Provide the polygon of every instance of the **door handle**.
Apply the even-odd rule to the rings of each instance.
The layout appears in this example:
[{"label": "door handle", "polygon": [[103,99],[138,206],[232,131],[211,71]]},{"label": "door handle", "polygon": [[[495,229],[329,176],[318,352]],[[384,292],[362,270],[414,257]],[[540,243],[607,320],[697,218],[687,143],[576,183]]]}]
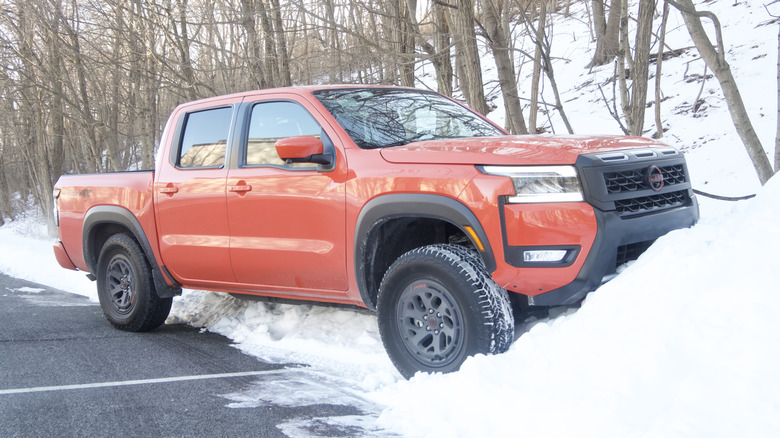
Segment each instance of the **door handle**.
[{"label": "door handle", "polygon": [[228,187],[228,191],[238,193],[244,193],[252,190],[252,186],[247,184],[240,180],[239,184],[235,185],[229,185]]},{"label": "door handle", "polygon": [[168,183],[165,187],[161,187],[159,190],[160,193],[167,194],[170,196],[178,192],[178,188],[171,183]]}]

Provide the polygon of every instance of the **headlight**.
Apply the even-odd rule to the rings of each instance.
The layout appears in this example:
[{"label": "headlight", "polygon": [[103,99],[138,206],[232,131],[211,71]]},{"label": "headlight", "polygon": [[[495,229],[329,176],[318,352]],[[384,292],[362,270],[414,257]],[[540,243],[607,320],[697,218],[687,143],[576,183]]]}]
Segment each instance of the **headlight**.
[{"label": "headlight", "polygon": [[508,202],[513,203],[569,202],[578,202],[583,201],[582,191],[576,168],[572,166],[482,166],[481,170],[488,174],[507,176],[513,180],[516,194],[508,198]]}]

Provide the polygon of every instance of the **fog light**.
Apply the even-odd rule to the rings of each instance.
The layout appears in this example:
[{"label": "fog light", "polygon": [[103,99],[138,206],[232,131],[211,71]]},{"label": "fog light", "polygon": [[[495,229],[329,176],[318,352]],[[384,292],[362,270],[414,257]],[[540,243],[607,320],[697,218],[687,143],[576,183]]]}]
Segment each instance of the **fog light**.
[{"label": "fog light", "polygon": [[530,250],[523,252],[523,256],[524,262],[559,262],[564,259],[568,251],[566,250]]}]

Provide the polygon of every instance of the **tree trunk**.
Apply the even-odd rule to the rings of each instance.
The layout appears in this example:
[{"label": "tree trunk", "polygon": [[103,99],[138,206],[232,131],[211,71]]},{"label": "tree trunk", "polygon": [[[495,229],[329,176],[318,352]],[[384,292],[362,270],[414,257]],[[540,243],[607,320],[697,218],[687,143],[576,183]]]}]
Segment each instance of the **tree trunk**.
[{"label": "tree trunk", "polygon": [[543,0],[540,5],[538,21],[535,38],[536,44],[532,81],[531,98],[531,105],[529,119],[529,131],[533,134],[537,133],[538,97],[539,99],[539,86],[541,78],[542,63],[543,41],[545,36],[544,31],[547,13],[547,1]]},{"label": "tree trunk", "polygon": [[198,96],[195,74],[190,55],[190,40],[186,13],[188,7],[187,0],[176,0],[177,4],[179,23],[179,31],[177,34],[175,22],[172,18],[172,27],[177,38],[176,44],[180,55],[180,63],[183,77],[185,82],[183,87],[189,100],[195,100]]},{"label": "tree trunk", "polygon": [[241,24],[246,35],[246,39],[245,54],[248,58],[249,70],[249,74],[251,81],[251,87],[259,89],[267,88],[267,83],[261,60],[261,49],[260,40],[256,28],[254,9],[254,0],[241,0]]},{"label": "tree trunk", "polygon": [[64,138],[65,134],[64,121],[64,111],[63,98],[64,94],[63,83],[62,58],[60,48],[60,42],[56,34],[59,29],[56,27],[49,36],[50,64],[50,72],[49,79],[51,83],[51,87],[52,99],[50,113],[52,129],[52,142],[51,149],[47,155],[47,160],[50,170],[52,182],[57,179],[64,173]]},{"label": "tree trunk", "polygon": [[438,92],[451,97],[453,89],[452,85],[453,69],[451,53],[451,45],[450,32],[446,17],[446,12],[441,4],[435,1],[433,5],[434,21],[436,25],[435,48],[436,54],[433,61],[436,66],[437,84]]},{"label": "tree trunk", "polygon": [[412,41],[413,46],[415,40],[427,55],[435,70],[436,75],[438,92],[445,95],[451,96],[452,92],[452,76],[453,72],[450,53],[450,47],[449,30],[444,15],[443,6],[435,1],[431,6],[432,23],[434,29],[433,44],[424,38],[421,32],[419,23],[416,17],[417,0],[406,0],[406,15],[409,22],[409,29],[413,36]]},{"label": "tree trunk", "polygon": [[279,86],[279,82],[277,78],[279,70],[278,65],[278,55],[276,51],[275,34],[271,20],[269,18],[265,5],[262,0],[256,0],[256,11],[259,15],[263,34],[265,61],[263,65],[264,76],[269,87],[274,87]]},{"label": "tree trunk", "polygon": [[662,71],[663,53],[665,42],[665,36],[669,10],[669,4],[664,2],[661,27],[658,44],[659,46],[656,58],[655,92],[655,111],[656,134],[652,137],[658,139],[663,138],[663,127],[661,117],[661,103],[662,99],[661,94],[661,79]]},{"label": "tree trunk", "polygon": [[279,86],[291,86],[292,82],[290,70],[290,57],[288,52],[284,26],[283,25],[281,9],[279,0],[271,0],[272,10],[271,12],[273,17],[275,30],[275,36],[277,47],[277,54],[279,58]]},{"label": "tree trunk", "polygon": [[[765,184],[774,174],[771,164],[751,123],[738,88],[725,57],[724,46],[721,36],[720,25],[713,13],[696,11],[691,0],[682,0],[678,1],[668,0],[670,4],[681,11],[687,28],[702,58],[718,80],[725,97],[734,125],[751,159],[761,184]],[[702,15],[710,18],[715,24],[716,28],[718,49],[710,42],[701,21]]]},{"label": "tree trunk", "polygon": [[333,0],[325,0],[324,5],[326,10],[328,26],[326,30],[328,45],[328,49],[333,52],[336,56],[334,68],[336,71],[335,80],[340,83],[344,82],[343,77],[344,77],[342,69],[343,67],[341,46],[337,29],[336,14],[336,7]]},{"label": "tree trunk", "polygon": [[503,28],[501,16],[507,6],[502,0],[483,0],[483,12],[485,28],[489,38],[488,42],[496,63],[499,82],[504,100],[506,115],[506,127],[512,134],[527,134],[528,130],[525,124],[517,88],[515,69],[509,51],[509,38],[507,29]]},{"label": "tree trunk", "polygon": [[593,13],[596,38],[596,49],[593,58],[587,67],[593,67],[607,64],[613,60],[617,54],[618,50],[621,0],[610,0],[609,12],[608,19],[604,5],[604,0],[592,0]]},{"label": "tree trunk", "polygon": [[414,37],[410,28],[411,15],[416,13],[416,8],[409,10],[406,6],[406,1],[402,0],[395,0],[397,6],[393,12],[397,14],[398,40],[398,54],[399,52],[398,62],[400,70],[401,85],[411,87],[415,86],[415,77],[414,73],[415,61],[414,55],[415,49]]},{"label": "tree trunk", "polygon": [[555,78],[552,63],[550,57],[550,47],[548,46],[544,52],[543,50],[544,68],[549,81],[555,98],[556,104],[555,106],[569,134],[574,134],[574,131],[565,112]]},{"label": "tree trunk", "polygon": [[635,46],[634,67],[632,70],[631,123],[629,125],[629,130],[631,135],[641,136],[643,132],[644,120],[647,98],[647,92],[649,68],[649,57],[654,8],[654,0],[640,0],[639,4],[638,23]]},{"label": "tree trunk", "polygon": [[449,26],[452,32],[456,50],[456,62],[460,87],[469,106],[480,114],[486,115],[490,110],[487,104],[484,93],[481,66],[476,40],[473,0],[457,0],[455,8],[449,11],[448,18],[450,19]]},{"label": "tree trunk", "polygon": [[[633,70],[631,67],[633,63],[630,52],[628,37],[628,21],[627,0],[621,1],[620,26],[620,34],[616,66],[616,80],[619,84],[619,88],[621,107],[626,122],[626,126],[630,129],[633,124],[631,119],[632,114],[627,83],[628,75]],[[625,68],[628,63],[628,70]]]}]

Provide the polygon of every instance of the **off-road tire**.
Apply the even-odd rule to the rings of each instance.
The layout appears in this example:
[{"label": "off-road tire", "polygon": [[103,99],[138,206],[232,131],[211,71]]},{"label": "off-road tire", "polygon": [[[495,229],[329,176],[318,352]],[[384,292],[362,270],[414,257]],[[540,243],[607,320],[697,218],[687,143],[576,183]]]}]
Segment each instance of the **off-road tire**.
[{"label": "off-road tire", "polygon": [[126,234],[115,234],[108,239],[101,250],[98,262],[97,276],[98,297],[104,314],[111,324],[119,329],[134,332],[140,332],[152,330],[163,324],[169,314],[173,298],[159,298],[155,290],[150,266],[142,250],[133,238]]},{"label": "off-road tire", "polygon": [[514,340],[514,320],[507,292],[493,281],[477,253],[462,246],[438,244],[414,249],[399,257],[386,272],[379,289],[377,309],[379,330],[388,355],[401,374],[408,379],[418,372],[456,372],[467,358],[476,354],[497,354],[505,352]]}]

